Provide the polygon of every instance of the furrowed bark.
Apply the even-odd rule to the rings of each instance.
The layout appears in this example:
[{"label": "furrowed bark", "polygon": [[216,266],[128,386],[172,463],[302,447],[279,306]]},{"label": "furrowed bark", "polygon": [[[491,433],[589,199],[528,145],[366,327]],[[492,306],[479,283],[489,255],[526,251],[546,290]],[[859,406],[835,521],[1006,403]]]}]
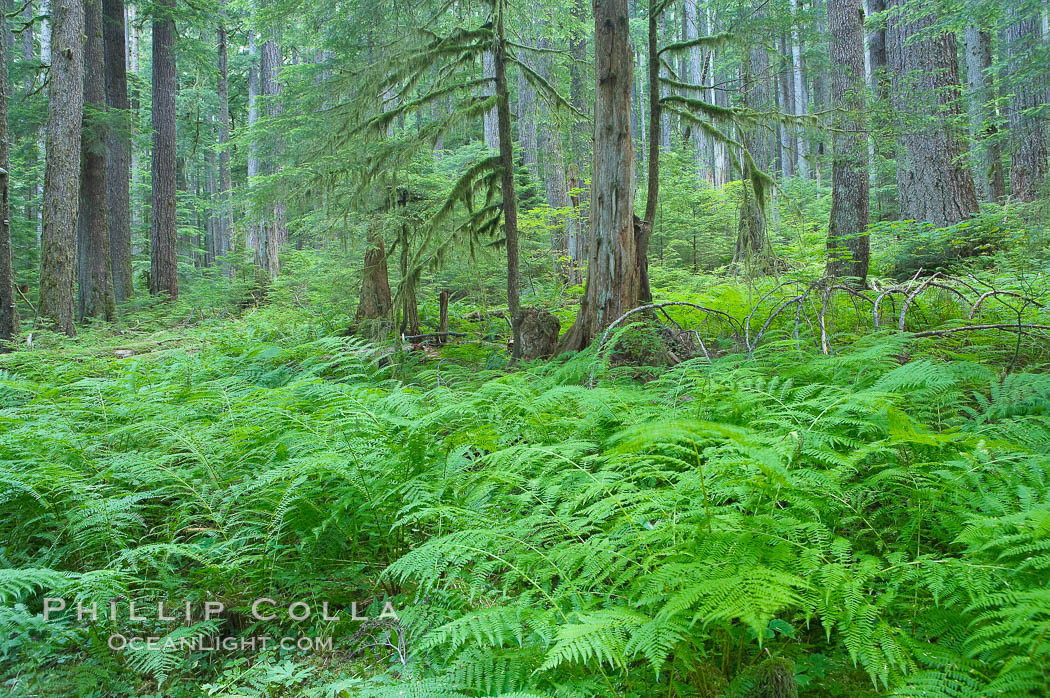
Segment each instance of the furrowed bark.
[{"label": "furrowed bark", "polygon": [[46,158],[44,191],[39,314],[52,328],[71,336],[75,334],[74,315],[74,280],[76,269],[76,228],[79,209],[79,191],[84,65],[83,41],[84,27],[84,6],[82,0],[54,0],[51,7],[49,106],[46,133]]}]

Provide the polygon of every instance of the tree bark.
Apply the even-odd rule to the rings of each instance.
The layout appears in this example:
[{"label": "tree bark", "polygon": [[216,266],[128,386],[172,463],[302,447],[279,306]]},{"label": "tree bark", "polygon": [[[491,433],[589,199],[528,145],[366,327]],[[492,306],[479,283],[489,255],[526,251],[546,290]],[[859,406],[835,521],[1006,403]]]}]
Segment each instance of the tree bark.
[{"label": "tree bark", "polygon": [[57,330],[71,336],[75,334],[74,315],[74,285],[76,250],[76,229],[79,206],[79,189],[84,67],[83,39],[84,29],[84,6],[82,0],[54,0],[51,7],[51,52],[44,194],[44,204],[40,280],[39,315]]},{"label": "tree bark", "polygon": [[[264,217],[259,226],[259,236],[255,259],[256,266],[269,281],[275,279],[279,271],[279,247],[287,238],[287,230],[284,218],[284,204],[279,198],[275,198],[267,208]],[[281,62],[280,49],[276,39],[271,38],[264,42],[261,53],[260,70],[260,81],[261,95],[267,99],[265,104],[268,118],[277,118],[281,112],[279,100],[280,88],[278,73]],[[271,175],[278,173],[277,156],[280,145],[275,145],[262,161],[262,174]]]},{"label": "tree bark", "polygon": [[830,88],[835,128],[832,139],[832,202],[827,246],[829,255],[826,274],[832,277],[846,277],[854,280],[862,288],[866,283],[869,260],[869,239],[867,231],[870,216],[867,139],[866,135],[864,87],[865,80],[863,26],[863,12],[860,0],[828,0],[828,15],[830,31],[829,53],[831,64]]},{"label": "tree bark", "polygon": [[107,128],[106,179],[110,256],[114,297],[118,304],[133,296],[130,208],[130,173],[131,169],[130,118],[127,79],[124,0],[102,0],[106,103],[111,113],[111,126]]},{"label": "tree bark", "polygon": [[[587,32],[583,26],[575,26],[570,33],[569,49],[572,59],[569,66],[570,86],[570,104],[582,114],[589,114],[586,93],[584,71],[587,59]],[[571,144],[573,161],[579,171],[584,172],[590,144],[585,135],[587,129],[580,125],[571,131]],[[570,8],[570,15],[575,22],[585,26],[587,15],[585,0],[575,0]]]},{"label": "tree bark", "polygon": [[[801,53],[802,49],[799,30],[801,22],[798,17],[800,8],[798,0],[791,0],[791,9],[793,18],[791,36],[791,46],[794,104],[794,113],[797,117],[805,115],[808,111]],[[798,176],[804,179],[809,179],[810,171],[802,127],[795,126],[795,157]]]},{"label": "tree bark", "polygon": [[[647,173],[647,198],[642,223],[636,230],[635,253],[638,267],[639,301],[644,304],[652,300],[648,276],[647,253],[649,241],[654,227],[659,197],[660,151],[669,149],[669,127],[662,113],[660,77],[662,73],[659,52],[659,39],[664,21],[662,12],[652,12],[653,7],[660,0],[650,0],[647,41],[647,61],[649,84],[648,98],[649,106],[649,131]],[[666,145],[664,134],[667,129]]]},{"label": "tree bark", "polygon": [[[499,137],[497,107],[493,108],[485,112],[483,119],[483,135],[486,146],[492,150],[499,150]],[[488,79],[482,90],[483,96],[490,97],[496,94],[495,79],[495,58],[492,51],[486,51],[482,57],[483,77]]]},{"label": "tree bark", "polygon": [[156,0],[153,22],[153,63],[152,67],[153,125],[151,245],[150,294],[167,294],[172,301],[178,298],[178,269],[176,187],[177,162],[176,141],[176,67],[173,49],[175,41],[174,0]]},{"label": "tree bark", "polygon": [[495,39],[492,53],[497,101],[498,144],[501,164],[501,185],[503,201],[503,213],[508,270],[507,278],[508,311],[511,321],[513,338],[512,349],[512,358],[516,360],[521,356],[521,324],[522,316],[520,304],[518,227],[509,97],[506,73],[506,41],[504,21],[505,2],[501,0],[496,5]]},{"label": "tree bark", "polygon": [[1010,194],[1013,199],[1024,202],[1034,201],[1047,174],[1047,146],[1044,121],[1034,113],[1047,98],[1047,69],[1032,58],[1039,48],[1040,38],[1039,18],[1026,15],[1016,9],[1010,9],[1008,13],[1009,25],[1006,32],[1011,97],[1009,101],[1008,118],[1010,133]]},{"label": "tree bark", "polygon": [[915,10],[906,0],[891,0],[892,13],[887,30],[887,54],[893,74],[892,93],[894,112],[897,116],[900,135],[897,162],[897,181],[899,193],[899,214],[901,218],[928,222],[938,227],[946,227],[969,217],[978,211],[974,183],[968,166],[966,149],[955,124],[960,115],[958,100],[959,84],[954,35],[944,32],[930,34],[937,20],[931,13],[916,17],[912,14]]},{"label": "tree bark", "polygon": [[975,152],[975,176],[977,192],[982,200],[1001,203],[1006,195],[1001,150],[998,138],[994,112],[989,107],[993,97],[993,89],[990,74],[992,63],[991,35],[970,24],[965,31],[966,61],[970,103],[971,131]]},{"label": "tree bark", "polygon": [[[671,150],[671,124],[669,118],[660,111],[658,120],[659,126],[659,142],[661,149],[666,152]],[[655,83],[658,97],[666,96],[667,89],[659,78],[665,79],[670,77],[667,67],[657,60],[658,78]],[[659,40],[667,36],[666,23],[666,17],[664,12],[658,12],[657,17],[658,21],[656,46],[659,47]],[[650,9],[651,8],[661,0],[650,0]],[[650,76],[650,91],[654,85]],[[650,10],[649,15],[655,14]],[[653,116],[651,111],[650,118]]]},{"label": "tree bark", "polygon": [[[685,40],[694,40],[700,37],[700,29],[697,0],[685,0],[684,4],[683,27]],[[704,82],[703,69],[703,56],[700,47],[693,47],[688,52],[686,58],[686,81],[691,84],[699,86]],[[691,131],[695,162],[697,166],[701,177],[707,178],[707,168],[706,155],[708,146],[706,134],[700,128],[692,128]]]},{"label": "tree bark", "polygon": [[365,255],[360,297],[355,316],[355,325],[367,320],[377,320],[388,317],[392,307],[392,298],[389,284],[386,254],[382,237],[370,227],[368,238],[368,249]]},{"label": "tree bark", "polygon": [[[733,261],[737,265],[765,256],[767,244],[766,222],[762,204],[753,184],[755,174],[747,163],[742,161],[742,177],[745,181],[739,215],[738,232]],[[755,48],[745,55],[741,71],[741,80],[744,106],[757,111],[768,110],[771,99],[769,84],[766,76],[769,70],[769,57],[764,48]],[[741,136],[740,141],[753,158],[754,166],[761,170],[767,170],[769,158],[767,143],[768,139],[761,138],[756,127],[740,128]]]},{"label": "tree bark", "polygon": [[82,124],[81,179],[78,236],[78,314],[81,319],[92,318],[112,319],[115,312],[110,262],[110,241],[107,211],[109,207],[107,192],[107,131],[104,113],[106,102],[105,84],[102,0],[85,0],[84,109]]},{"label": "tree bark", "polygon": [[[248,33],[248,56],[249,60],[248,75],[248,126],[250,132],[259,121],[259,104],[260,86],[259,53],[254,29],[250,29]],[[253,140],[248,142],[247,166],[247,182],[249,190],[255,187],[261,170],[258,144]],[[251,222],[247,227],[247,247],[258,256],[261,236],[261,226],[257,216],[252,211],[250,216]]]},{"label": "tree bark", "polygon": [[[536,113],[544,115],[539,124],[539,138],[544,160],[544,182],[547,205],[554,209],[569,209],[569,214],[560,217],[552,231],[552,245],[556,259],[570,256],[566,264],[555,264],[561,277],[570,283],[577,283],[576,276],[581,261],[571,256],[576,246],[574,238],[578,235],[578,222],[569,195],[561,134],[555,120],[542,106]],[[547,54],[540,53],[536,62],[536,72],[556,88],[556,83]],[[550,41],[542,36],[537,42],[537,47],[543,50],[550,50]]]},{"label": "tree bark", "polygon": [[594,0],[595,54],[595,134],[591,212],[591,236],[586,286],[576,320],[562,340],[562,350],[580,350],[589,345],[593,338],[626,312],[638,305],[640,287],[635,231],[633,172],[634,156],[631,129],[631,110],[630,97],[633,79],[633,62],[626,0]]},{"label": "tree bark", "polygon": [[[8,132],[8,117],[9,83],[6,70],[0,70],[0,354],[10,350],[10,344],[19,330],[19,318],[15,295],[15,285],[12,258],[11,233],[9,221],[9,184],[10,152]],[[0,66],[6,66],[8,58],[5,45],[0,44]]]},{"label": "tree bark", "polygon": [[[527,171],[534,182],[538,182],[540,178],[539,163],[539,148],[537,132],[537,97],[535,89],[527,81],[524,70],[519,67],[517,84],[518,88],[518,107],[517,111],[518,121],[519,144]],[[528,64],[533,63],[527,55],[519,55],[519,59]],[[535,65],[528,66],[535,70]]]},{"label": "tree bark", "polygon": [[[786,179],[794,176],[794,159],[796,150],[791,128],[786,123],[780,123],[777,128],[779,139],[780,163],[781,176]],[[785,114],[793,113],[794,109],[793,92],[793,73],[790,61],[785,61],[783,69],[778,73],[776,94],[778,109]],[[782,55],[789,55],[787,39],[782,35],[779,44],[779,49]]]},{"label": "tree bark", "polygon": [[220,7],[217,42],[217,51],[218,147],[218,223],[216,252],[220,257],[232,251],[233,214],[231,197],[232,189],[231,160],[229,147],[230,135],[230,121],[227,64],[227,48],[226,13],[225,0],[220,0]]}]

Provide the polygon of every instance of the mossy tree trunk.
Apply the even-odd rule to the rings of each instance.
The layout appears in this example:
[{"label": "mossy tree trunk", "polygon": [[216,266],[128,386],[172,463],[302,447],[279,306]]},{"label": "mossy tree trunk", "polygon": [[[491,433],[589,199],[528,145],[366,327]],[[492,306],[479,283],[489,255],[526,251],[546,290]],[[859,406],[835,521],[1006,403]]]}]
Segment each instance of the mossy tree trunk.
[{"label": "mossy tree trunk", "polygon": [[71,336],[75,334],[74,303],[74,287],[76,247],[76,229],[79,206],[79,193],[84,65],[84,5],[82,0],[54,0],[51,6],[50,67],[48,117],[46,131],[46,152],[40,280],[39,314],[52,328]]}]

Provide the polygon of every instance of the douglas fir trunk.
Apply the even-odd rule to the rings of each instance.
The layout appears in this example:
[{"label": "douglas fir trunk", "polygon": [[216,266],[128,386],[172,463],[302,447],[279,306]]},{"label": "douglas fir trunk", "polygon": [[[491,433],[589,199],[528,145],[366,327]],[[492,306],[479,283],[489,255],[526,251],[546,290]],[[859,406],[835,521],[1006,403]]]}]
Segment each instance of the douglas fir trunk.
[{"label": "douglas fir trunk", "polygon": [[864,66],[863,13],[860,0],[828,0],[828,16],[830,28],[830,57],[831,63],[830,90],[835,116],[835,127],[832,138],[832,202],[828,238],[827,276],[852,278],[862,288],[866,282],[869,259],[869,189],[866,126],[864,120]]},{"label": "douglas fir trunk", "polygon": [[110,246],[107,193],[106,124],[103,118],[105,105],[104,60],[101,0],[87,0],[85,4],[84,93],[84,111],[82,123],[81,180],[78,244],[79,271],[78,276],[78,309],[80,318],[95,318],[112,319],[115,311],[113,286],[110,271]]},{"label": "douglas fir trunk", "polygon": [[125,9],[123,0],[103,0],[103,27],[106,103],[113,112],[107,132],[107,185],[109,243],[113,289],[116,302],[123,302],[133,295],[131,235],[130,220],[130,182],[131,160],[130,128],[125,39]]},{"label": "douglas fir trunk", "polygon": [[54,0],[51,7],[50,65],[48,117],[46,131],[46,160],[44,192],[39,315],[57,330],[71,336],[75,333],[74,318],[74,285],[76,249],[76,230],[79,202],[81,123],[83,109],[84,47],[84,5],[82,0]]},{"label": "douglas fir trunk", "polygon": [[176,70],[174,53],[175,27],[173,16],[175,0],[158,0],[155,9],[157,13],[153,22],[153,133],[151,251],[150,294],[167,293],[173,301],[178,298],[176,192]]},{"label": "douglas fir trunk", "polygon": [[977,212],[978,208],[974,184],[966,159],[966,149],[956,125],[960,112],[958,101],[959,84],[954,34],[934,30],[937,18],[928,13],[918,17],[907,0],[894,0],[889,5],[898,12],[890,17],[887,32],[887,53],[893,75],[892,86],[893,107],[899,121],[900,134],[897,158],[897,181],[899,192],[899,218],[930,222],[937,227],[946,227],[967,218]]}]

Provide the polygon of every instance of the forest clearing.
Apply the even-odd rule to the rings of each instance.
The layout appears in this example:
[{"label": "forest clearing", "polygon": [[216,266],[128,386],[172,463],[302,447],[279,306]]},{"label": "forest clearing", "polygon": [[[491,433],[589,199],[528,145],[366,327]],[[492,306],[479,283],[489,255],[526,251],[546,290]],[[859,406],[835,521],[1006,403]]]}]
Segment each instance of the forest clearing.
[{"label": "forest clearing", "polygon": [[1050,4],[1045,0],[422,0],[418,2],[259,0],[8,0],[0,77],[0,694],[25,697],[422,698],[973,698],[1050,696]]}]

